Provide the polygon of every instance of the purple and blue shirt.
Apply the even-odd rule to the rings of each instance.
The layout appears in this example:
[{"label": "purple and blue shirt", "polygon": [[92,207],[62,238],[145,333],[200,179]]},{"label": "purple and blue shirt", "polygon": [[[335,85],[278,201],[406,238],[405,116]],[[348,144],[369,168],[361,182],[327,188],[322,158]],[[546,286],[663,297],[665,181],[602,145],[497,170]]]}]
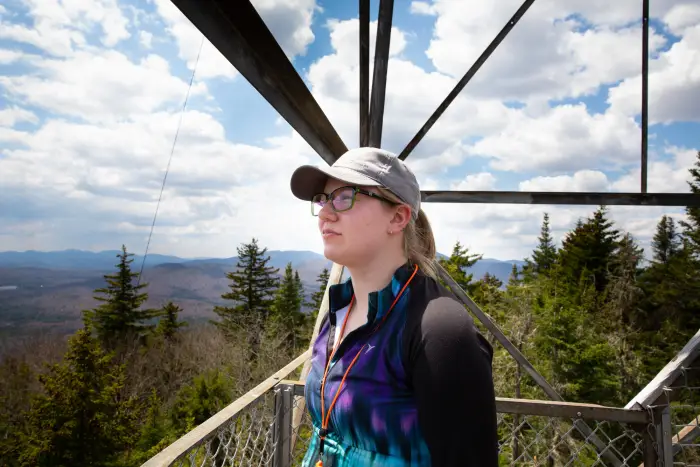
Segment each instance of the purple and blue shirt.
[{"label": "purple and blue shirt", "polygon": [[[492,375],[492,347],[476,328],[470,315],[449,290],[419,270],[379,330],[370,336],[370,332],[384,317],[415,269],[407,264],[397,269],[390,283],[384,289],[370,294],[367,323],[348,334],[341,343],[332,360],[325,387],[324,399],[326,414],[347,367],[363,345],[367,345],[348,375],[331,414],[324,446],[324,467],[494,467],[498,465],[498,446],[495,398]],[[312,351],[310,371],[306,381],[305,397],[313,428],[313,434],[302,467],[313,467],[319,457],[321,418],[321,384],[328,357],[333,349],[336,327],[340,326],[353,294],[352,280],[344,282],[329,289],[330,310],[323,320]]]}]

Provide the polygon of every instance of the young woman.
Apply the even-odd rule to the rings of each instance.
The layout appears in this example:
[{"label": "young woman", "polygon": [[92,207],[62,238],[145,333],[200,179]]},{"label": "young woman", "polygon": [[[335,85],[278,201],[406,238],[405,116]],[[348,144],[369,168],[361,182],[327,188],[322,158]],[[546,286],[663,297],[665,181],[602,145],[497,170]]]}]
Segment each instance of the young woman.
[{"label": "young woman", "polygon": [[361,148],[348,151],[330,167],[299,166],[291,178],[292,193],[301,200],[309,201],[323,239],[325,257],[346,267],[352,278],[330,288],[330,307],[313,347],[311,369],[306,381],[305,396],[314,431],[302,466],[307,467],[494,467],[498,465],[497,426],[492,371],[492,347],[479,333],[466,309],[436,279],[434,238],[428,221],[420,206],[420,189],[414,174],[397,156],[379,149]]}]

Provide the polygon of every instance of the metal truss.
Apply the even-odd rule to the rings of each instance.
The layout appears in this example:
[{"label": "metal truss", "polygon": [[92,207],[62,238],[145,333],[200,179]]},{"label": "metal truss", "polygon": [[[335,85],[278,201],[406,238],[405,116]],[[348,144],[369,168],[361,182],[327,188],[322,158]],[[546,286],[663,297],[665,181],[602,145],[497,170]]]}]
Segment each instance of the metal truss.
[{"label": "metal truss", "polygon": [[[286,121],[298,132],[326,163],[331,164],[348,149],[250,1],[200,0],[171,0],[182,12]],[[423,191],[424,202],[520,204],[587,205],[643,205],[700,207],[700,196],[688,193],[647,193],[648,165],[648,100],[649,0],[642,0],[642,83],[640,160],[641,166],[640,193],[525,192],[519,191]],[[378,25],[370,96],[369,40],[370,0],[359,0],[359,130],[360,146],[381,147],[386,87],[394,0],[379,0]],[[429,130],[529,9],[535,0],[526,0],[519,8],[401,152],[399,156],[403,161],[408,157]]]}]

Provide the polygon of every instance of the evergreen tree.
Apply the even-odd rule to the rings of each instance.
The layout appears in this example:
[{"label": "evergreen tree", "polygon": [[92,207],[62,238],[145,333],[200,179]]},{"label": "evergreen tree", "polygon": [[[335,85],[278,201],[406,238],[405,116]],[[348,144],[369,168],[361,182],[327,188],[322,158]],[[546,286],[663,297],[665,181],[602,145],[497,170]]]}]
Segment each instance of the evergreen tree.
[{"label": "evergreen tree", "polygon": [[44,391],[36,397],[27,418],[28,428],[22,436],[22,452],[19,460],[22,465],[43,466],[108,466],[125,449],[135,441],[138,408],[134,399],[122,400],[120,394],[125,378],[123,365],[114,366],[109,355],[105,354],[97,341],[92,338],[87,330],[81,329],[69,340],[69,348],[62,363],[51,366],[48,372],[39,377]]},{"label": "evergreen tree", "polygon": [[592,324],[593,315],[585,313],[587,301],[591,300],[590,295],[595,294],[594,289],[588,289],[583,297],[576,298],[583,303],[578,305],[565,295],[544,292],[534,307],[537,318],[537,335],[533,340],[538,356],[538,360],[547,367],[551,383],[560,388],[565,400],[606,404],[614,403],[620,387],[619,375],[615,371],[614,351],[604,336],[600,335]]},{"label": "evergreen tree", "polygon": [[[693,259],[700,261],[700,208],[696,207],[686,207],[687,220],[680,221],[680,224],[683,229],[683,238],[692,255]],[[692,180],[688,182],[691,193],[700,195],[700,151],[698,151],[694,166],[688,169]],[[700,270],[700,266],[697,270],[696,271]]]},{"label": "evergreen tree", "polygon": [[175,429],[178,436],[182,436],[214,415],[231,402],[232,395],[230,382],[227,382],[221,370],[215,369],[196,376],[193,381],[182,388],[178,393],[172,409],[170,413],[172,425]]},{"label": "evergreen tree", "polygon": [[600,207],[586,222],[578,221],[574,230],[564,239],[559,255],[559,260],[562,266],[562,273],[571,287],[578,288],[592,283],[598,293],[604,291],[608,282],[607,276],[609,263],[618,246],[619,231],[613,228],[613,223],[607,217],[607,211],[605,207]]},{"label": "evergreen tree", "polygon": [[304,334],[306,330],[306,316],[302,311],[302,304],[304,300],[303,287],[298,273],[293,270],[291,262],[286,265],[285,272],[275,296],[273,306],[274,318],[278,330],[284,333],[287,337],[287,341],[291,346],[292,349],[296,350],[300,343],[304,341]]},{"label": "evergreen tree", "polygon": [[328,282],[329,278],[329,272],[328,268],[323,268],[316,281],[319,285],[317,291],[312,294],[310,301],[305,304],[311,309],[311,316],[314,321],[320,309]]},{"label": "evergreen tree", "polygon": [[31,404],[31,396],[36,377],[27,361],[27,355],[18,358],[12,355],[5,355],[0,361],[0,465],[11,467],[18,465],[15,461],[21,452],[20,435],[26,428],[26,416]]},{"label": "evergreen tree", "polygon": [[[482,258],[482,255],[470,254],[468,248],[463,247],[458,240],[454,246],[450,257],[446,259],[442,258],[438,260],[441,265],[452,278],[463,290],[469,294],[473,294],[478,286],[478,284],[473,282],[473,274],[466,271]],[[444,286],[449,288],[450,287],[441,280]]]},{"label": "evergreen tree", "polygon": [[236,305],[230,307],[224,306],[215,306],[213,311],[223,320],[213,322],[226,332],[231,333],[238,329],[245,328],[252,326],[257,330],[261,330],[266,322],[274,300],[274,296],[278,283],[276,275],[279,270],[268,265],[270,258],[267,254],[267,248],[260,248],[257,239],[253,238],[252,242],[244,244],[237,248],[238,254],[237,270],[225,275],[231,281],[229,285],[230,291],[221,295],[223,299],[235,301]]},{"label": "evergreen tree", "polygon": [[539,243],[532,255],[531,266],[531,271],[537,274],[547,274],[552,268],[557,257],[557,250],[551,235],[549,217],[548,213],[544,213],[544,218],[542,223],[540,236],[538,238]]},{"label": "evergreen tree", "polygon": [[166,339],[170,340],[174,339],[180,329],[188,324],[187,323],[179,320],[179,315],[182,311],[182,309],[171,301],[168,301],[158,313],[160,318],[155,331],[156,335],[162,336]]},{"label": "evergreen tree", "polygon": [[653,250],[653,260],[658,263],[668,264],[672,258],[676,256],[680,247],[678,235],[676,232],[674,219],[669,216],[663,215],[657,226],[656,232],[651,243]]},{"label": "evergreen tree", "polygon": [[512,266],[511,272],[509,276],[508,286],[516,286],[521,285],[522,282],[521,275],[515,262]]},{"label": "evergreen tree", "polygon": [[134,284],[133,281],[139,274],[131,272],[132,254],[127,252],[126,248],[123,244],[121,253],[117,254],[119,260],[117,273],[104,275],[107,286],[94,291],[103,296],[94,296],[94,298],[103,303],[92,310],[85,310],[82,315],[86,328],[94,330],[102,346],[107,349],[114,349],[125,343],[128,339],[143,335],[151,328],[145,323],[155,315],[155,310],[147,309],[141,309],[142,304],[148,299],[148,294],[141,291],[147,287],[147,283]]}]

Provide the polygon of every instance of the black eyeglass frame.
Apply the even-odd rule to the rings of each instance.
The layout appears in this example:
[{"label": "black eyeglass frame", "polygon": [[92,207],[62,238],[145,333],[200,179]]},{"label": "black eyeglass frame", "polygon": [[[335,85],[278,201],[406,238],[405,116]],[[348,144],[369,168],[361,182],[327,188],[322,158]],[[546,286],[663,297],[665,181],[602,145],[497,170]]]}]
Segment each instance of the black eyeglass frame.
[{"label": "black eyeglass frame", "polygon": [[[385,197],[380,195],[360,188],[355,186],[343,186],[338,188],[337,188],[330,193],[318,193],[314,195],[311,201],[311,210],[312,216],[316,217],[319,215],[314,213],[314,204],[318,204],[318,201],[313,201],[317,197],[323,194],[326,198],[324,205],[329,202],[334,212],[344,212],[353,208],[356,200],[357,194],[362,194],[388,203],[392,205],[396,205],[401,204],[388,199]],[[340,190],[346,190],[351,188],[352,192],[352,196],[350,205],[347,209],[337,210],[333,202],[335,196],[334,194]]]}]

